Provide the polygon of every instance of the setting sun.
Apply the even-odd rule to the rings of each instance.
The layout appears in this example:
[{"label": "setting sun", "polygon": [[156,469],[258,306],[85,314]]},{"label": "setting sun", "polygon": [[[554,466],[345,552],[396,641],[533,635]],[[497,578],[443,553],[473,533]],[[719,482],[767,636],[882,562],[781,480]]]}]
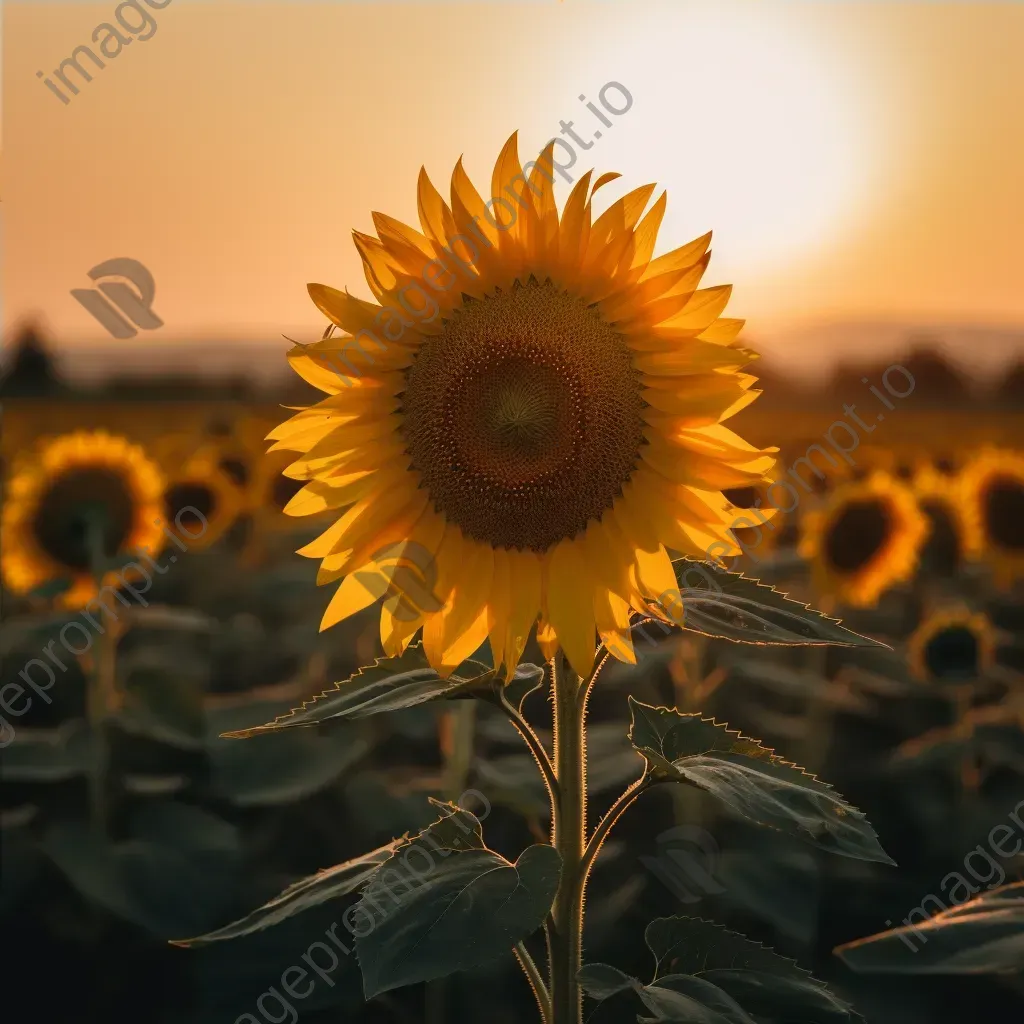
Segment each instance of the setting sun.
[{"label": "setting sun", "polygon": [[648,174],[693,200],[670,203],[665,226],[691,236],[714,225],[716,254],[722,258],[722,274],[735,277],[805,255],[840,238],[849,220],[863,210],[872,173],[873,142],[855,87],[836,52],[797,23],[758,6],[725,4],[713,6],[681,6],[658,12],[658,25],[621,74],[638,98],[631,115],[644,139],[643,151],[617,155],[629,176]]}]

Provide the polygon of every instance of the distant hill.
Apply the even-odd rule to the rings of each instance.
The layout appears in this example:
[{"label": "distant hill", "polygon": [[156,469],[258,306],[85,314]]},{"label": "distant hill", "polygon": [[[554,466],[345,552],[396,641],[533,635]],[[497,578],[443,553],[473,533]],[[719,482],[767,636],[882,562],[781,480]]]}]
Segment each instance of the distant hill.
[{"label": "distant hill", "polygon": [[[1024,399],[1024,330],[961,326],[923,327],[868,321],[840,323],[796,330],[783,336],[759,338],[753,330],[748,330],[749,343],[765,356],[752,367],[763,393],[757,409],[778,409],[819,404],[838,395],[856,395],[866,387],[863,376],[877,386],[885,370],[896,362],[908,368],[916,382],[913,403],[925,406],[971,406],[979,402],[1020,407]],[[3,376],[5,394],[46,394],[63,382],[66,389],[138,397],[168,398],[214,394],[240,398],[250,393],[283,401],[315,399],[315,393],[289,371],[284,357],[291,344],[285,339],[260,342],[225,340],[136,341],[62,347],[56,339],[44,338],[35,326],[26,326],[4,347]],[[797,360],[797,353],[806,353],[806,361]],[[970,353],[969,365],[962,354]]]},{"label": "distant hill", "polygon": [[832,369],[840,362],[879,364],[884,368],[905,358],[912,350],[929,349],[945,357],[957,371],[968,379],[987,382],[1024,358],[1024,327],[996,327],[980,325],[951,325],[865,320],[827,323],[759,336],[753,324],[746,332],[753,347],[763,353],[764,363],[784,370],[787,377],[797,376],[809,382],[818,383],[827,378]]}]

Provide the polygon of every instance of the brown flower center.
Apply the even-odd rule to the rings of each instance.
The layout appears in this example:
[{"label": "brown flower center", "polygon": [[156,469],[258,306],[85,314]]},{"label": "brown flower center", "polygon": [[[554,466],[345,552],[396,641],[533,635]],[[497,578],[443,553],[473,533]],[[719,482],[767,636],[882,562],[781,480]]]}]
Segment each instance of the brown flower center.
[{"label": "brown flower center", "polygon": [[841,509],[828,529],[825,541],[825,554],[832,566],[841,572],[852,573],[862,570],[877,556],[888,539],[891,527],[889,506],[876,498],[850,502]]},{"label": "brown flower center", "polygon": [[[167,488],[164,497],[165,508],[168,519],[177,522],[180,515],[185,523],[177,524],[188,533],[197,525],[202,531],[205,522],[217,511],[217,498],[213,490],[207,485],[198,481],[183,481],[174,484]],[[185,512],[186,509],[198,509],[199,517],[190,511]]]},{"label": "brown flower center", "polygon": [[[58,563],[74,571],[85,572],[92,567],[96,554],[110,558],[117,554],[131,532],[135,508],[129,484],[116,470],[102,466],[72,468],[53,481],[41,499],[32,524],[35,537],[41,548]],[[100,548],[93,554],[93,546]]]},{"label": "brown flower center", "polygon": [[545,551],[563,539],[575,536],[608,510],[637,465],[644,423],[641,380],[624,339],[579,299],[558,290],[549,280],[542,284],[533,280],[481,300],[469,300],[447,321],[441,334],[425,341],[407,375],[402,401],[402,431],[414,470],[419,472],[437,510],[471,537],[497,547]]},{"label": "brown flower center", "polygon": [[972,678],[977,676],[980,668],[980,647],[979,638],[968,625],[953,625],[942,630],[929,640],[925,646],[924,661],[927,672],[932,678],[941,680]]},{"label": "brown flower center", "polygon": [[987,531],[993,542],[1002,548],[1019,550],[1024,548],[1024,533],[1021,529],[1021,524],[1024,520],[1024,486],[1018,478],[1007,476],[1000,476],[991,481],[986,489],[984,503],[984,514]]}]

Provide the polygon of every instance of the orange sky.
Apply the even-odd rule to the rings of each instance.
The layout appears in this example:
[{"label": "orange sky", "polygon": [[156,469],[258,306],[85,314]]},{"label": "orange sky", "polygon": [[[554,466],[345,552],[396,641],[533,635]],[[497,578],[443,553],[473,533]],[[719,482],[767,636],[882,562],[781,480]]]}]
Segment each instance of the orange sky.
[{"label": "orange sky", "polygon": [[[162,0],[151,39],[135,39],[65,105],[40,80],[114,15],[116,2],[4,4],[4,330],[36,317],[66,346],[112,341],[68,292],[89,285],[87,270],[110,257],[133,256],[153,272],[161,330],[119,343],[133,346],[203,335],[283,346],[281,332],[306,341],[318,335],[324,322],[305,294],[306,281],[323,281],[368,297],[349,229],[372,230],[370,210],[379,209],[415,223],[415,179],[423,163],[441,190],[459,154],[483,191],[500,144],[518,127],[525,160],[570,119],[590,146],[568,174],[594,167],[624,171],[624,189],[653,180],[670,190],[662,250],[710,229],[716,231],[707,283],[734,282],[731,314],[748,317],[750,339],[797,370],[818,367],[835,354],[810,328],[850,320],[945,323],[1024,329],[1024,60],[1024,3],[663,2],[395,3]],[[634,103],[603,132],[585,107],[609,80],[625,84]]]}]

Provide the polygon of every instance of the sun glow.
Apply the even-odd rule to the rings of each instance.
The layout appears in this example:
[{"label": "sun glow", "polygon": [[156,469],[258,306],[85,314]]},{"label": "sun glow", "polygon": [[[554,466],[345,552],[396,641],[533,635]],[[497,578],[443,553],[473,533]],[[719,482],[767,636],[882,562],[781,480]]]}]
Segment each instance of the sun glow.
[{"label": "sun glow", "polygon": [[729,279],[814,253],[863,207],[872,165],[865,113],[854,104],[855,83],[848,82],[835,56],[825,51],[805,28],[787,25],[775,11],[771,19],[751,5],[716,4],[714,8],[694,5],[674,9],[669,25],[662,7],[633,63],[619,72],[636,99],[630,118],[629,149],[608,154],[632,182],[639,174],[668,188],[670,196],[696,196],[693,203],[670,202],[664,228],[671,237],[689,237],[713,227],[719,272]]}]

